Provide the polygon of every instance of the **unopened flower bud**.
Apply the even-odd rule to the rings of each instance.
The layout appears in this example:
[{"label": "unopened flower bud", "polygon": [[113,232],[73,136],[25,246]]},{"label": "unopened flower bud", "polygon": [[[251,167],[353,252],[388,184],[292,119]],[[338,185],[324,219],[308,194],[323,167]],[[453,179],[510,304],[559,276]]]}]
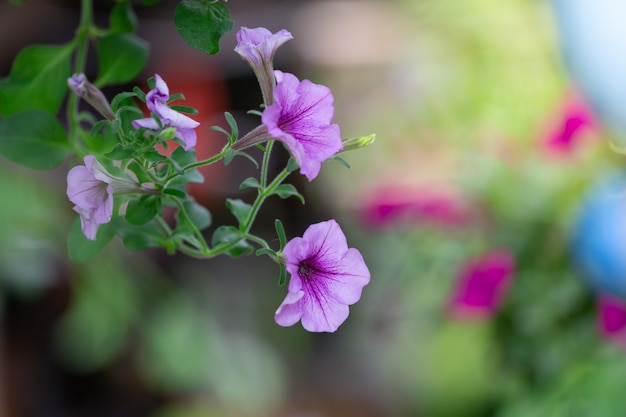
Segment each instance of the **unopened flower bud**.
[{"label": "unopened flower bud", "polygon": [[102,91],[89,82],[87,80],[84,74],[73,74],[68,80],[68,87],[78,96],[86,101],[97,110],[104,117],[109,120],[114,120],[115,117],[108,101],[102,92]]},{"label": "unopened flower bud", "polygon": [[363,148],[375,142],[376,134],[369,134],[371,135],[341,140],[344,148],[338,153],[343,153],[349,151],[358,149]]}]

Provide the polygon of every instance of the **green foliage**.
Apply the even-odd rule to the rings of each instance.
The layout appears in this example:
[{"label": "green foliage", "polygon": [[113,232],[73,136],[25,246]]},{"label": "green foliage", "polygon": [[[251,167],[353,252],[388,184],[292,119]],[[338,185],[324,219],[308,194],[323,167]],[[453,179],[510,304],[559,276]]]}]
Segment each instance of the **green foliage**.
[{"label": "green foliage", "polygon": [[130,81],[136,77],[144,67],[147,60],[148,52],[148,44],[134,34],[124,33],[105,36],[97,43],[97,51],[100,68],[98,78],[94,84],[99,86],[124,83]]},{"label": "green foliage", "polygon": [[191,303],[179,294],[175,294],[161,301],[144,326],[144,338],[140,352],[140,363],[142,373],[157,386],[168,391],[178,392],[194,388],[206,378],[205,371],[209,368],[208,357],[208,345],[207,334],[204,322],[199,319],[199,314],[194,311]]},{"label": "green foliage", "polygon": [[26,47],[18,54],[13,63],[8,77],[0,81],[0,115],[6,116],[31,109],[41,109],[53,114],[57,113],[67,92],[67,80],[70,75],[70,60],[73,46],[70,44],[61,46],[38,45]]},{"label": "green foliage", "polygon": [[114,6],[110,15],[109,30],[111,34],[134,32],[136,30],[138,23],[137,17],[132,8],[130,1],[119,1]]},{"label": "green foliage", "polygon": [[[181,229],[188,227],[186,221],[187,218],[191,222],[192,226],[196,228],[198,231],[202,231],[210,226],[212,222],[212,217],[210,211],[205,207],[199,204],[195,200],[184,200],[182,210],[177,213],[177,223]],[[183,209],[186,215],[186,219],[183,218],[182,213]]]},{"label": "green foliage", "polygon": [[226,205],[229,211],[234,215],[241,227],[243,227],[249,217],[250,213],[252,209],[252,206],[239,199],[226,199]]},{"label": "green foliage", "polygon": [[115,222],[108,223],[100,226],[95,241],[90,240],[85,237],[81,229],[81,222],[78,217],[74,222],[69,234],[67,245],[69,259],[74,262],[83,262],[88,260],[97,254],[112,240],[115,235],[117,226]]},{"label": "green foliage", "polygon": [[218,248],[226,248],[228,254],[232,257],[237,257],[242,255],[251,253],[253,249],[245,240],[243,233],[237,228],[233,226],[228,226],[224,225],[216,229],[212,237],[212,245]]},{"label": "green foliage", "polygon": [[303,204],[305,203],[304,198],[292,184],[282,184],[274,189],[273,193],[279,196],[280,198],[285,199],[293,196],[299,199]]},{"label": "green foliage", "polygon": [[12,161],[33,169],[49,169],[57,166],[64,162],[68,155],[70,150],[68,146],[65,130],[58,120],[51,114],[42,110],[27,110],[9,116],[0,121],[0,153]]},{"label": "green foliage", "polygon": [[75,301],[61,319],[56,335],[58,349],[65,362],[75,370],[85,372],[97,370],[111,363],[120,353],[126,345],[131,327],[137,317],[138,295],[132,283],[115,262],[106,262],[101,259],[82,265],[81,277],[76,283],[73,297]]},{"label": "green foliage", "polygon": [[149,222],[160,213],[161,207],[161,200],[159,196],[149,195],[144,195],[136,199],[134,199],[129,202],[126,212],[126,219],[130,224],[140,226]]},{"label": "green foliage", "polygon": [[231,31],[233,27],[233,23],[228,8],[222,3],[203,0],[183,0],[176,8],[174,17],[177,30],[186,43],[192,47],[202,52],[209,54],[215,54],[219,52],[219,41],[221,36]]}]

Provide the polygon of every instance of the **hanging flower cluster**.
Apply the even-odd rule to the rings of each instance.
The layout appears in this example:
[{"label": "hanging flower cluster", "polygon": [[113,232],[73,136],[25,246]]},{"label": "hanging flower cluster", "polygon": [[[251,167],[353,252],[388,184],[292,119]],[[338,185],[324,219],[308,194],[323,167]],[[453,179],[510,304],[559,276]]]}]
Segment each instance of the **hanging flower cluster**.
[{"label": "hanging flower cluster", "polygon": [[[211,258],[223,253],[235,257],[256,251],[256,255],[267,255],[279,264],[281,286],[290,274],[287,296],[274,316],[280,326],[290,326],[300,321],[306,330],[314,332],[335,332],[348,316],[349,307],[360,299],[363,287],[370,281],[370,273],[359,250],[348,247],[346,238],[335,219],[311,225],[301,237],[287,241],[281,220],[275,222],[280,248],[273,249],[265,240],[251,232],[252,225],[264,201],[270,196],[303,198],[293,185],[283,182],[296,169],[310,181],[317,177],[324,162],[343,150],[355,149],[371,144],[374,135],[342,141],[339,125],[333,123],[334,99],[329,88],[272,68],[277,48],[292,37],[286,29],[273,34],[265,28],[242,28],[238,33],[235,51],[250,65],[258,80],[263,98],[260,124],[240,139],[235,119],[229,113],[224,114],[231,131],[212,126],[226,136],[226,143],[221,152],[205,160],[197,160],[194,149],[198,140],[200,123],[184,113],[195,114],[194,109],[172,105],[172,100],[182,95],[170,96],[168,85],[157,73],[149,82],[151,89],[145,94],[139,89],[120,95],[109,104],[103,94],[80,73],[67,80],[69,88],[98,110],[104,118],[91,131],[117,136],[117,142],[111,151],[101,154],[85,154],[84,163],[71,169],[67,178],[67,194],[80,218],[82,232],[88,241],[98,241],[117,234],[132,248],[163,246],[171,253],[179,252],[199,258]],[[206,238],[211,222],[211,214],[188,194],[187,184],[203,180],[196,168],[221,161],[228,163],[239,154],[254,159],[244,151],[252,146],[262,149],[263,155],[258,178],[247,178],[239,187],[256,189],[256,199],[251,203],[238,199],[227,199],[226,204],[238,224],[215,227],[210,238]],[[267,172],[274,141],[282,143],[292,156],[289,164],[272,180]],[[151,115],[145,117],[138,108],[123,101],[132,97],[144,102]],[[176,207],[175,224],[163,217],[163,206]],[[99,234],[98,229],[107,227],[113,233]],[[172,153],[161,151],[174,146]]]}]

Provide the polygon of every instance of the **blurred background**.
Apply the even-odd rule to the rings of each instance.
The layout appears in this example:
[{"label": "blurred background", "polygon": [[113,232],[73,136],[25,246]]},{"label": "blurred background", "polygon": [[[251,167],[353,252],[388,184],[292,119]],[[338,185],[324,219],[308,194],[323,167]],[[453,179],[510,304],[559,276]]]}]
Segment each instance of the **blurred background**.
[{"label": "blurred background", "polygon": [[[310,223],[338,218],[351,246],[360,249],[373,276],[347,320],[335,334],[309,334],[298,325],[281,329],[272,318],[287,289],[277,286],[278,271],[267,258],[195,260],[157,250],[130,252],[116,241],[90,261],[76,265],[67,260],[66,239],[75,215],[64,195],[67,166],[48,172],[30,172],[2,158],[0,165],[0,371],[0,415],[24,417],[54,416],[187,417],[205,416],[316,417],[423,416],[432,417],[621,416],[626,405],[626,255],[626,212],[623,146],[626,141],[626,7],[618,0],[318,0],[229,0],[236,29],[221,40],[221,53],[210,57],[188,47],[174,30],[173,15],[177,1],[163,0],[152,6],[136,5],[140,36],[151,44],[148,66],[133,84],[104,91],[109,97],[136,84],[147,91],[146,79],[157,72],[199,112],[199,154],[219,151],[223,138],[207,129],[211,124],[224,125],[223,111],[233,112],[243,133],[259,122],[245,111],[258,106],[261,96],[250,68],[233,50],[240,26],[290,30],[295,38],[279,48],[274,67],[331,87],[335,97],[335,118],[345,138],[377,133],[377,141],[369,147],[346,155],[351,170],[331,160],[312,184],[295,175],[290,179],[304,192],[306,206],[294,199],[268,202],[257,222],[258,232],[273,240],[273,218],[282,218],[289,238],[301,235]],[[17,52],[29,43],[68,43],[79,21],[77,0],[27,0],[24,5],[0,2],[0,75],[6,76]],[[236,186],[254,171],[246,161],[205,169],[206,182],[194,188],[194,196],[211,210],[216,224],[232,221],[223,204],[226,197],[252,198]],[[113,1],[95,1],[96,20],[105,27]]]}]

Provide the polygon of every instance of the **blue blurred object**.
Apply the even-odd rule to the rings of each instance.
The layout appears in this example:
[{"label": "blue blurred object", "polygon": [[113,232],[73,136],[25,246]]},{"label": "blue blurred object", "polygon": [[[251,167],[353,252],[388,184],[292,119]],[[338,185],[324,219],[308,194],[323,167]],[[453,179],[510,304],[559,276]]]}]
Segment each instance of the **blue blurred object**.
[{"label": "blue blurred object", "polygon": [[599,119],[618,136],[621,144],[626,144],[626,0],[551,0],[552,6],[560,35],[562,52],[567,66],[575,82],[582,91]]},{"label": "blue blurred object", "polygon": [[609,293],[622,298],[626,298],[626,174],[614,175],[604,178],[592,189],[583,202],[579,216],[573,230],[572,243],[572,250],[575,262],[581,269],[585,277],[595,289]]}]

